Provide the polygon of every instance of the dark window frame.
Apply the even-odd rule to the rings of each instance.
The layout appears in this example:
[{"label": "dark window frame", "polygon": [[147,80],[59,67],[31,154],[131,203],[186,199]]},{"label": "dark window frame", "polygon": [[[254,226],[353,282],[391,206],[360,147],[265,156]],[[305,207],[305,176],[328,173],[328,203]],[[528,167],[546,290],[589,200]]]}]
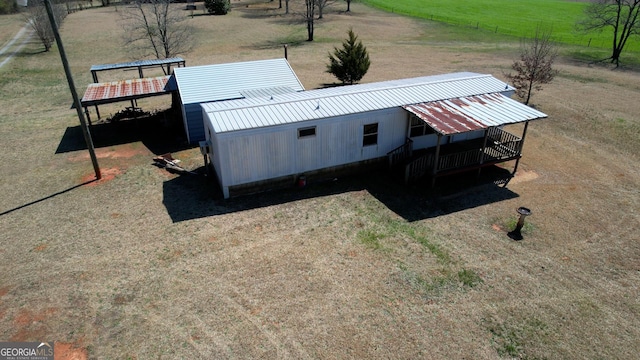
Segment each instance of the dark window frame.
[{"label": "dark window frame", "polygon": [[378,144],[379,123],[375,123],[365,124],[363,127],[363,137],[362,144],[363,147],[370,146]]},{"label": "dark window frame", "polygon": [[316,135],[316,126],[310,126],[312,127],[297,128],[298,139],[315,137]]}]

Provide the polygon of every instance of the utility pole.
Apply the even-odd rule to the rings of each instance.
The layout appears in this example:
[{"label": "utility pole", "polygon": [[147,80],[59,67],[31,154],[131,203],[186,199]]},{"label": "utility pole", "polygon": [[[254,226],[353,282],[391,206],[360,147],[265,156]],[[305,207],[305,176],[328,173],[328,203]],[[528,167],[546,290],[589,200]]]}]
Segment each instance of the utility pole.
[{"label": "utility pole", "polygon": [[44,2],[56,41],[70,90],[71,91],[74,103],[81,126],[82,130],[90,155],[97,180],[101,179],[101,174],[91,136],[86,120],[82,111],[81,103],[80,103],[66,56],[58,30],[58,26],[55,20],[50,0],[45,0]]}]

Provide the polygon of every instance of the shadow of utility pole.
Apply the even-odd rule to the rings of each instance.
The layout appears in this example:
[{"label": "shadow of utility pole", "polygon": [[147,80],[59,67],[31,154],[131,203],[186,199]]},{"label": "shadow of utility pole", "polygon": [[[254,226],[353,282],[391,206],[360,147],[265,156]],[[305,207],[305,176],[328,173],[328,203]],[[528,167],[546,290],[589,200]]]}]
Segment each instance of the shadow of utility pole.
[{"label": "shadow of utility pole", "polygon": [[25,204],[6,211],[0,213],[0,216],[3,216],[27,207],[44,201],[69,192],[75,189],[89,184],[98,180],[93,178],[93,180],[87,181],[83,183],[73,186],[65,190],[60,191],[45,197]]}]

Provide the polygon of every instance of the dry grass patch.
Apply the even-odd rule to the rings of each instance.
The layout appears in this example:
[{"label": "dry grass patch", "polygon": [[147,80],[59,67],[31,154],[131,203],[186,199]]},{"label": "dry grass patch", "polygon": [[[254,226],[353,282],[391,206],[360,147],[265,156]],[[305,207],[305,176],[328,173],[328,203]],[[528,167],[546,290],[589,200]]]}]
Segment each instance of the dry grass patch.
[{"label": "dry grass patch", "polygon": [[[90,358],[559,358],[633,358],[639,351],[640,325],[640,248],[637,235],[640,179],[638,128],[640,75],[565,62],[558,65],[563,75],[532,98],[535,106],[551,116],[530,125],[519,175],[504,189],[487,185],[439,199],[430,198],[419,186],[407,189],[382,174],[367,174],[294,189],[222,201],[213,184],[200,176],[178,176],[151,165],[157,146],[143,133],[115,142],[112,132],[94,130],[102,143],[97,154],[107,180],[76,186],[91,178],[92,169],[85,150],[58,151],[70,130],[77,126],[57,53],[40,53],[34,41],[0,71],[0,134],[5,162],[0,163],[1,208],[0,277],[0,339],[55,340]],[[185,57],[188,65],[282,57],[282,42],[290,43],[289,60],[307,89],[335,81],[324,69],[329,51],[340,44],[351,25],[371,52],[372,66],[366,82],[463,70],[490,73],[500,77],[517,52],[517,45],[443,40],[436,35],[448,28],[382,13],[352,3],[352,14],[342,13],[339,3],[316,25],[317,42],[306,43],[304,25],[294,24],[274,2],[239,3],[227,17],[195,16],[187,20],[196,28],[197,48]],[[113,7],[75,12],[66,19],[62,34],[80,92],[90,81],[90,65],[130,60],[119,46],[118,14]],[[513,242],[506,235],[515,220],[517,206],[532,208],[523,242]],[[199,150],[177,146],[173,154],[189,170],[203,165]],[[141,103],[145,111],[167,106],[166,98]]]}]

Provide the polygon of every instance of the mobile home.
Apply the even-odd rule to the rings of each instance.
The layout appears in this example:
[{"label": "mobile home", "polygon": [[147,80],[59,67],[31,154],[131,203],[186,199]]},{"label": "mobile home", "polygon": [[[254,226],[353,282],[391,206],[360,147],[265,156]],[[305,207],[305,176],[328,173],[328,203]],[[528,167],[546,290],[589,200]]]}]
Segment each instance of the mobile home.
[{"label": "mobile home", "polygon": [[[510,99],[514,89],[493,76],[466,72],[339,87],[202,104],[206,143],[202,147],[226,198],[236,191],[271,182],[292,181],[298,176],[309,172],[326,171],[340,167],[390,159],[397,153],[406,153],[407,144],[414,150],[440,147],[445,144],[484,139],[486,144],[489,129],[498,129],[504,125],[546,117],[543,113]],[[512,154],[511,159],[520,155]]]}]

